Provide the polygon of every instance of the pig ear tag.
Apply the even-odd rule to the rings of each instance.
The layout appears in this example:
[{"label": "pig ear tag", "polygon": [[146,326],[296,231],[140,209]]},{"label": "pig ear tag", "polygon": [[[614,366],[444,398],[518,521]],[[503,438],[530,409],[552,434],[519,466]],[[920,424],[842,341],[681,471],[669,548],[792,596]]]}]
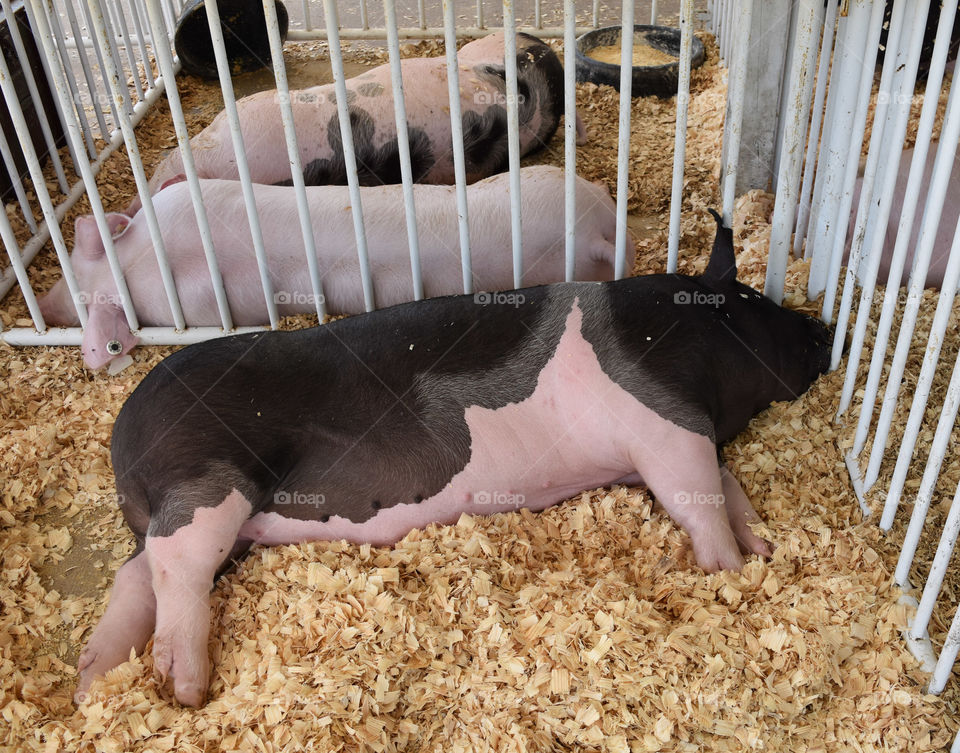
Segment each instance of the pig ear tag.
[{"label": "pig ear tag", "polygon": [[123,347],[120,341],[114,339],[107,342],[106,347],[107,352],[111,355],[115,356],[121,354]]}]

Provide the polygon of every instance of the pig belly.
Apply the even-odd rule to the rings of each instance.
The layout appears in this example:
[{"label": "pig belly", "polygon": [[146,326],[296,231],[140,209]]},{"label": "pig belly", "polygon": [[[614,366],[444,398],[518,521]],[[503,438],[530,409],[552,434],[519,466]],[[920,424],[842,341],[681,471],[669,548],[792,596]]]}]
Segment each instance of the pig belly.
[{"label": "pig belly", "polygon": [[[414,528],[423,528],[432,523],[454,524],[462,513],[481,516],[525,507],[538,512],[584,490],[617,482],[643,483],[630,460],[632,450],[640,446],[648,457],[682,450],[659,440],[658,436],[675,436],[677,427],[644,405],[605,375],[592,348],[579,331],[583,316],[576,302],[566,320],[566,328],[555,352],[542,371],[533,394],[524,401],[493,410],[475,406],[466,409],[465,417],[471,436],[471,456],[466,466],[437,494],[419,503],[401,503],[382,510],[361,524],[336,515],[325,521],[288,518],[273,511],[256,513],[240,530],[239,537],[270,545],[312,540],[339,540],[383,546],[393,545]],[[323,515],[322,505],[317,507],[317,516]]]}]

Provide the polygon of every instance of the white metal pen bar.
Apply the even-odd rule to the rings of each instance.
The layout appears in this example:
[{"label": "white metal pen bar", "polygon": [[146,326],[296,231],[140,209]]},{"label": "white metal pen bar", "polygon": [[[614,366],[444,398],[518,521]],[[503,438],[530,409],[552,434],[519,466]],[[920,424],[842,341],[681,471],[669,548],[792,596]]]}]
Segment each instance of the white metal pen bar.
[{"label": "white metal pen bar", "polygon": [[267,30],[280,110],[298,215],[316,312],[321,321],[326,313],[326,308],[320,272],[318,266],[316,245],[307,197],[290,96],[290,91],[283,56],[283,51],[275,0],[263,0],[263,7]]},{"label": "white metal pen bar", "polygon": [[270,325],[275,330],[279,320],[267,263],[258,211],[254,194],[232,83],[229,61],[227,57],[221,26],[218,6],[216,0],[206,0],[205,4],[208,24],[214,51],[220,85],[224,99],[224,108],[230,128],[232,142],[253,244]]},{"label": "white metal pen bar", "polygon": [[[105,55],[105,75],[113,96],[118,104],[118,122],[124,138],[138,192],[143,198],[141,211],[145,220],[157,259],[164,289],[175,326],[181,330],[185,325],[181,307],[172,272],[167,259],[162,233],[149,193],[148,183],[137,143],[133,125],[128,114],[132,109],[129,99],[129,91],[120,79],[121,72],[115,65],[115,56]],[[93,22],[92,30],[105,47],[109,46],[111,37],[102,8],[96,0],[87,0]],[[131,329],[139,328],[132,301],[127,300],[124,307]],[[111,267],[119,287],[122,280],[121,264],[111,259]],[[104,237],[105,246],[109,245],[108,260],[113,250],[113,243],[107,244]]]},{"label": "white metal pen bar", "polygon": [[678,263],[680,231],[680,218],[683,196],[683,184],[686,150],[688,112],[690,99],[690,84],[693,29],[693,0],[681,0],[680,26],[681,34],[678,90],[676,100],[676,116],[670,213],[667,269],[668,273],[676,272]]},{"label": "white metal pen bar", "polygon": [[31,101],[37,110],[38,120],[49,157],[53,166],[60,189],[64,194],[69,190],[69,186],[53,135],[45,113],[43,114],[40,95],[20,32],[19,24],[14,15],[10,0],[2,0],[2,8],[4,16],[8,20],[6,27],[14,46],[24,80],[27,86]]},{"label": "white metal pen bar", "polygon": [[632,58],[634,38],[634,4],[626,1],[622,8],[621,39],[621,67],[619,103],[616,216],[615,256],[614,275],[617,280],[625,275],[627,231],[628,189],[631,114],[632,110]]},{"label": "white metal pen bar", "polygon": [[412,170],[399,43],[399,39],[396,33],[397,21],[395,0],[384,0],[385,22],[388,33],[387,41],[390,64],[401,176],[414,299],[419,301],[424,295],[420,255]]},{"label": "white metal pen bar", "polygon": [[728,118],[724,134],[724,145],[725,161],[723,173],[722,200],[722,215],[727,226],[732,227],[742,129],[747,70],[749,55],[749,42],[754,0],[742,0],[739,22],[739,38],[737,44],[737,54],[730,68],[728,95]]},{"label": "white metal pen bar", "polygon": [[448,91],[457,204],[460,249],[464,294],[473,293],[471,257],[469,231],[469,217],[466,188],[466,179],[463,131],[458,68],[456,50],[456,32],[454,0],[443,0],[444,34],[447,63]]},{"label": "white metal pen bar", "polygon": [[565,194],[565,281],[573,281],[575,274],[576,224],[576,85],[575,77],[576,53],[575,45],[576,31],[576,0],[564,0],[564,18],[565,24],[564,47],[564,162]]},{"label": "white metal pen bar", "polygon": [[337,9],[335,0],[324,0],[325,19],[330,42],[329,47],[331,66],[333,70],[336,99],[344,161],[351,204],[351,211],[354,227],[365,307],[368,312],[376,307],[365,233],[352,128],[349,110],[342,55],[338,33],[338,22]]},{"label": "white metal pen bar", "polygon": [[[233,329],[233,321],[216,255],[199,181],[189,141],[190,137],[184,116],[178,89],[175,85],[168,87],[167,98],[196,218],[204,255],[211,278],[211,283],[222,324],[225,330]],[[161,75],[161,80],[175,82],[176,71],[169,47],[165,44],[167,37],[160,0],[146,0],[148,20],[151,26],[153,37],[165,41],[155,48],[156,62]]]},{"label": "white metal pen bar", "polygon": [[[77,54],[83,72],[90,104],[100,131],[101,138],[108,142],[112,139],[113,135],[107,125],[105,119],[98,88],[92,72],[88,51],[86,47],[78,48]],[[73,96],[73,101],[80,116],[88,146],[89,155],[93,157],[96,153],[96,149],[89,131],[88,117],[84,114],[82,107],[82,100],[74,81],[74,76],[67,75],[66,81]],[[65,61],[69,59],[57,13],[52,13],[50,20],[58,45],[61,59]],[[66,0],[65,5],[68,20],[75,39],[81,33],[72,2]]]},{"label": "white metal pen bar", "polygon": [[513,278],[514,288],[522,288],[522,229],[519,128],[516,35],[516,22],[512,0],[504,0],[503,7],[504,39],[504,56],[506,95],[509,184],[511,212],[511,233],[513,264]]},{"label": "white metal pen bar", "polygon": [[[914,7],[924,17],[914,19],[909,39],[901,34],[905,31],[905,1],[899,0],[894,7],[889,31],[887,51],[893,53],[903,39],[910,46],[910,58],[907,64],[910,75],[901,79],[901,87],[897,93],[898,111],[892,123],[887,119],[895,70],[898,62],[896,54],[886,54],[882,71],[868,156],[862,180],[860,197],[836,327],[831,367],[836,369],[839,365],[857,278],[861,277],[862,287],[854,335],[848,361],[847,380],[840,407],[845,409],[852,392],[846,391],[850,383],[850,372],[859,365],[867,325],[873,301],[877,274],[883,249],[882,237],[885,233],[898,171],[895,166],[887,170],[879,195],[879,207],[874,200],[874,189],[881,159],[888,160],[898,166],[909,113],[909,106],[922,42],[927,7],[922,4]],[[835,266],[838,271],[846,239],[846,232],[841,236],[838,228],[832,244],[831,274],[828,278],[828,293],[833,289],[829,281]],[[865,394],[876,393],[881,373],[871,368]],[[867,219],[872,209],[877,218],[874,224],[872,237],[867,238]],[[869,250],[865,277],[858,274],[863,258],[863,249]],[[884,349],[874,349],[874,359],[883,357]],[[886,343],[886,334],[881,331],[878,336]],[[896,282],[888,288],[895,292],[897,288]],[[860,423],[866,419],[865,412],[861,412]],[[864,401],[873,404],[874,398],[870,397]],[[861,445],[854,454],[860,453]]]}]

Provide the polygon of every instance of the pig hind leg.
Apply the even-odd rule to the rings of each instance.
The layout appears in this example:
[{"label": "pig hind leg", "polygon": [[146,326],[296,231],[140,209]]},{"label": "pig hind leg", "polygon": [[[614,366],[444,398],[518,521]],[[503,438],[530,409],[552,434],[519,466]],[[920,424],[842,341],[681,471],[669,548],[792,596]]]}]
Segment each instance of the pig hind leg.
[{"label": "pig hind leg", "polygon": [[108,607],[80,656],[78,662],[79,680],[74,699],[79,703],[86,699],[87,691],[93,678],[104,674],[109,670],[127,660],[131,648],[141,654],[154,629],[156,612],[156,605],[147,558],[141,543],[130,558],[117,571]]},{"label": "pig hind leg", "polygon": [[226,560],[236,552],[238,532],[251,513],[251,503],[236,488],[214,507],[194,506],[192,519],[167,535],[154,535],[148,530],[145,547],[156,597],[156,628],[153,649],[155,669],[168,684],[172,681],[174,696],[184,705],[197,706],[203,702],[208,684],[209,662],[207,647],[210,625],[210,591],[216,574]]},{"label": "pig hind leg", "polygon": [[730,523],[724,500],[724,488],[717,461],[714,443],[708,438],[664,421],[660,428],[630,448],[632,461],[652,493],[667,511],[671,518],[690,535],[697,564],[709,573],[723,569],[738,570],[744,565],[740,544]]}]

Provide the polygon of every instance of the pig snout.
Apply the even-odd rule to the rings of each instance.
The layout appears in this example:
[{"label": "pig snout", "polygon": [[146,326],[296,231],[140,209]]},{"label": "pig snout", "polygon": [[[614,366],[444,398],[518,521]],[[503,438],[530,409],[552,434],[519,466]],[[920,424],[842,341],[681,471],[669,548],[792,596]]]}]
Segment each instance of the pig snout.
[{"label": "pig snout", "polygon": [[109,304],[95,304],[90,307],[87,325],[84,329],[81,350],[85,365],[90,369],[95,371],[105,366],[115,359],[127,353],[137,345],[139,339],[131,333],[122,310],[117,306]]}]

